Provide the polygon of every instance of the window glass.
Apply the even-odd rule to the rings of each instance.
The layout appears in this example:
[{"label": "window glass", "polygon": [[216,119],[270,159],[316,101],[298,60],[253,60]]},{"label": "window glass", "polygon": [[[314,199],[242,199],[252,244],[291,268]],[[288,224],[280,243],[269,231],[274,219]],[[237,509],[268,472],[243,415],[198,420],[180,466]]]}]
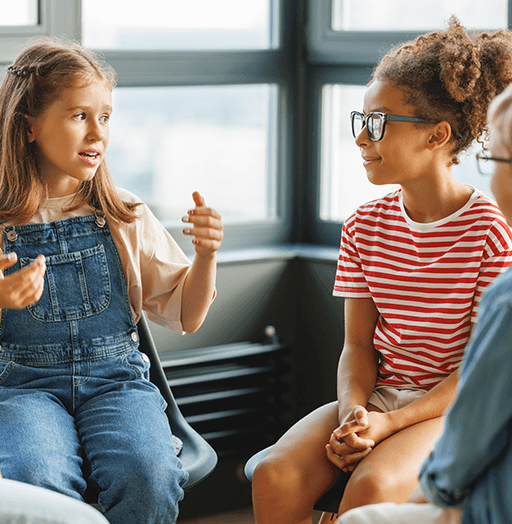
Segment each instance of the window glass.
[{"label": "window glass", "polygon": [[38,25],[38,0],[0,0],[0,26],[23,26]]},{"label": "window glass", "polygon": [[143,199],[161,220],[179,220],[192,204],[191,193],[196,190],[202,193],[208,203],[222,214],[224,222],[240,222],[272,218],[275,214],[275,176],[272,160],[276,143],[274,130],[277,114],[273,109],[277,96],[277,86],[259,85],[173,87],[115,88],[114,93],[114,110],[110,123],[110,143],[108,153],[108,162],[116,184],[133,192]]},{"label": "window glass", "polygon": [[142,9],[140,0],[83,0],[83,42],[86,47],[109,50],[180,50],[265,49],[273,47],[271,25],[271,0],[188,0],[184,2],[175,0],[144,0]]},{"label": "window glass", "polygon": [[[352,136],[350,121],[350,112],[354,110],[362,111],[363,98],[366,87],[335,84],[328,84],[322,88],[321,185],[320,216],[322,220],[333,221],[342,221],[352,214],[359,205],[393,191],[399,187],[395,185],[381,186],[372,185],[367,179],[360,152]],[[462,182],[478,188],[492,198],[489,177],[479,176],[474,155],[482,147],[478,144],[461,159],[461,163],[453,168],[454,176]]]},{"label": "window glass", "polygon": [[475,29],[494,29],[507,27],[508,9],[508,0],[487,0],[485,4],[478,0],[430,0],[429,2],[413,3],[409,0],[333,0],[333,7],[332,26],[334,30],[343,31],[424,31],[443,27],[447,19],[453,14],[457,16],[465,27]]}]

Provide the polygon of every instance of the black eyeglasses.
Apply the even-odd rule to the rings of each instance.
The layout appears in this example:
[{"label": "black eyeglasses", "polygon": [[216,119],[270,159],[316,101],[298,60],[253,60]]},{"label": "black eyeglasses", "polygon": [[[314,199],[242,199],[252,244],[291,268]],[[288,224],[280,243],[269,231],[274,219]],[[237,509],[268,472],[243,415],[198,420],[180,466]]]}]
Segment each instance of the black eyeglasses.
[{"label": "black eyeglasses", "polygon": [[493,174],[495,166],[495,162],[512,163],[512,159],[494,157],[488,156],[485,152],[480,152],[476,154],[477,166],[479,173],[485,176]]},{"label": "black eyeglasses", "polygon": [[435,121],[429,121],[421,118],[386,114],[381,112],[371,112],[366,115],[356,111],[352,111],[350,115],[352,132],[354,138],[357,138],[364,128],[366,127],[368,136],[374,142],[379,141],[383,138],[386,124],[387,121],[425,123],[438,123]]}]

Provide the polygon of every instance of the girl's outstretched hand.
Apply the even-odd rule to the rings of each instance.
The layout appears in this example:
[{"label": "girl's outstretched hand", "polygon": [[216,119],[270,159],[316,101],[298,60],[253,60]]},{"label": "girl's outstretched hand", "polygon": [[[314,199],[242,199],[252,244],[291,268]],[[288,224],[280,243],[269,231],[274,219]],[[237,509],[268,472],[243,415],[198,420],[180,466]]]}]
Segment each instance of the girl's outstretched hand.
[{"label": "girl's outstretched hand", "polygon": [[44,287],[44,276],[46,269],[45,259],[43,255],[39,255],[36,260],[29,265],[18,271],[8,276],[4,276],[3,270],[12,266],[17,262],[17,257],[15,253],[0,256],[0,308],[18,309],[22,309],[31,305],[39,300],[42,294]]},{"label": "girl's outstretched hand", "polygon": [[187,215],[181,220],[193,227],[183,229],[183,234],[195,237],[192,240],[195,246],[195,250],[198,255],[206,256],[214,254],[220,247],[223,236],[223,227],[221,221],[221,216],[214,209],[206,207],[205,200],[198,192],[194,192],[192,196],[195,204],[195,208],[188,211]]}]

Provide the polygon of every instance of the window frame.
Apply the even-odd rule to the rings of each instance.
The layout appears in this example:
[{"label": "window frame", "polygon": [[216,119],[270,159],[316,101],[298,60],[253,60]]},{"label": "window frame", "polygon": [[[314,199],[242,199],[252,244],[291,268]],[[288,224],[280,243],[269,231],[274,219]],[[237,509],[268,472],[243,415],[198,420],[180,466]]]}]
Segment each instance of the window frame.
[{"label": "window frame", "polygon": [[[79,40],[80,36],[81,2],[76,0],[38,0],[39,4],[39,23],[34,26],[10,26],[0,27],[0,66],[10,65],[20,48],[25,44],[27,40],[33,37],[46,36],[57,36],[68,39],[75,40]],[[0,78],[3,78],[5,71],[1,71]]]},{"label": "window frame", "polygon": [[[424,31],[339,31],[332,29],[333,0],[308,0],[308,36],[307,43],[309,59],[314,63],[323,64],[368,65],[375,66],[381,57],[383,49],[388,49],[401,42],[408,41],[424,33]],[[512,1],[508,0],[508,27],[512,27]]]}]

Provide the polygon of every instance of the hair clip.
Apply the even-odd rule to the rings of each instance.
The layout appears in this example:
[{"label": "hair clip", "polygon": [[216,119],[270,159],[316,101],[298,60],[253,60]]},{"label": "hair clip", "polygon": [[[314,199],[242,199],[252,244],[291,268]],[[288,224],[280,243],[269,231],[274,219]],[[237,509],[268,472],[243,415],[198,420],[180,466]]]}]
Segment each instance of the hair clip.
[{"label": "hair clip", "polygon": [[19,76],[23,76],[27,74],[27,70],[22,67],[18,66],[10,65],[6,70],[8,74],[13,74]]}]

